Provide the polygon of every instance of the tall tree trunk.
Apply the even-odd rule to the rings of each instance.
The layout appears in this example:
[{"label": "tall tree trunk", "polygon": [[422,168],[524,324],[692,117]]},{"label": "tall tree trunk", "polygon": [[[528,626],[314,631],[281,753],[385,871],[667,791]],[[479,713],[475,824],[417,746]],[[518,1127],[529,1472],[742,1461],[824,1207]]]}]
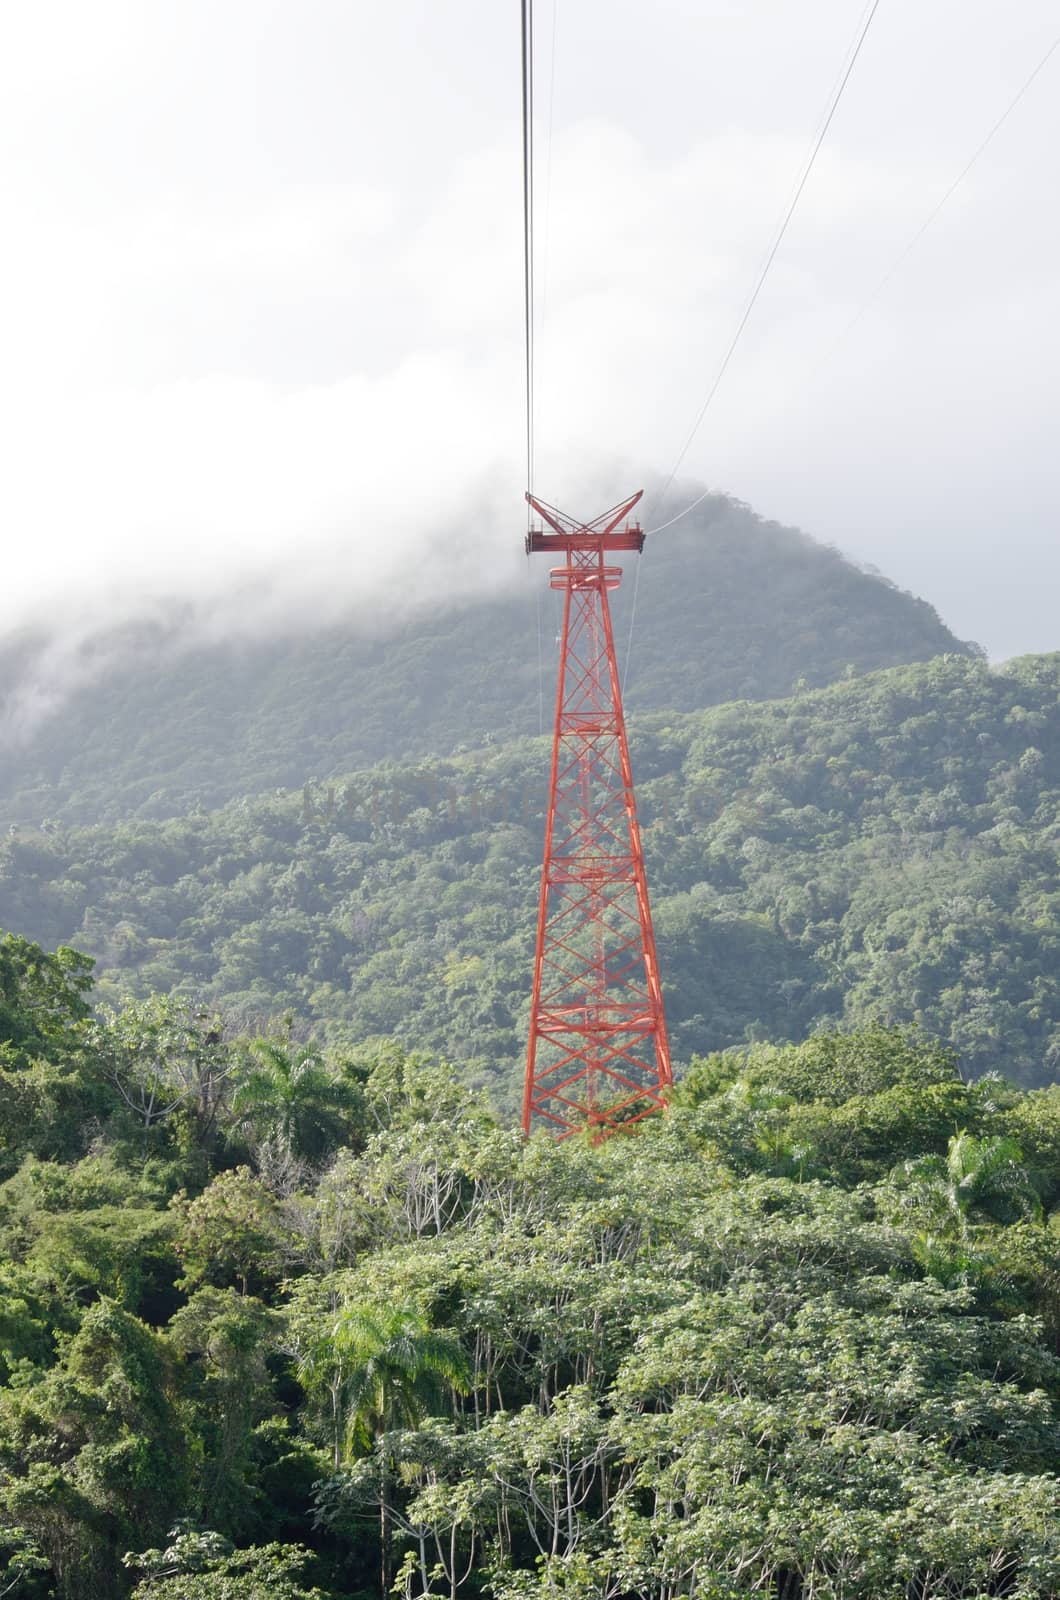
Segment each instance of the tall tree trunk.
[{"label": "tall tree trunk", "polygon": [[384,1598],[389,1595],[392,1582],[392,1573],[390,1529],[389,1482],[388,1464],[385,1457],[382,1464],[381,1485],[380,1489],[381,1593]]}]

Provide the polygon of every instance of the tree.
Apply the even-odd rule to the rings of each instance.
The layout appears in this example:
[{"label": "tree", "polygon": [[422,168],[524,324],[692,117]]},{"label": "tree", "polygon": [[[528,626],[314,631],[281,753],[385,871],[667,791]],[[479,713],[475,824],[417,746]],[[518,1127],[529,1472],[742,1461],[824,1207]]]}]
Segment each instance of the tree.
[{"label": "tree", "polygon": [[86,996],[92,985],[93,959],[63,945],[51,955],[30,940],[13,933],[0,933],[0,1064],[22,1065],[33,1059],[63,1057],[69,1047],[71,1029],[84,1022],[91,1012]]},{"label": "tree", "polygon": [[1041,1216],[1041,1204],[1031,1174],[1024,1163],[1022,1151],[1015,1140],[1001,1136],[978,1138],[967,1132],[961,1132],[950,1141],[946,1159],[946,1183],[954,1206],[964,1216],[1003,1222]]},{"label": "tree", "polygon": [[44,1599],[52,1591],[47,1579],[50,1564],[42,1555],[36,1542],[21,1528],[0,1526],[0,1600],[8,1596],[20,1597],[24,1600]]},{"label": "tree", "polygon": [[390,1488],[392,1469],[386,1436],[395,1429],[415,1427],[425,1416],[442,1405],[447,1394],[466,1392],[470,1377],[468,1361],[458,1341],[445,1332],[432,1329],[423,1314],[411,1306],[387,1307],[354,1304],[341,1310],[324,1333],[300,1357],[298,1373],[310,1396],[324,1399],[330,1415],[335,1467],[345,1458],[375,1450],[379,1463],[379,1497],[382,1594],[389,1593],[392,1574]]},{"label": "tree", "polygon": [[185,1267],[184,1288],[207,1284],[221,1287],[237,1282],[243,1295],[276,1281],[281,1274],[290,1236],[284,1227],[276,1199],[246,1166],[219,1174],[199,1196],[176,1206],[180,1220],[175,1245]]},{"label": "tree", "polygon": [[802,1178],[823,1177],[847,1185],[883,1177],[898,1161],[931,1150],[944,1151],[954,1130],[977,1117],[976,1097],[960,1078],[952,1056],[939,1045],[903,1030],[875,1025],[847,1032],[825,1031],[798,1045],[761,1044],[696,1061],[686,1079],[675,1086],[672,1103],[688,1113],[705,1146],[743,1172],[758,1170]]},{"label": "tree", "polygon": [[238,1125],[256,1141],[273,1144],[284,1158],[318,1158],[342,1138],[347,1126],[347,1115],[356,1098],[346,1080],[329,1068],[316,1046],[298,1044],[289,1037],[280,1039],[261,1038],[251,1043],[246,1066],[234,1091],[233,1112]]},{"label": "tree", "polygon": [[922,1248],[948,1244],[968,1246],[976,1227],[990,1221],[1008,1223],[1041,1217],[1041,1202],[1019,1146],[1008,1136],[977,1137],[965,1131],[951,1137],[945,1156],[928,1156],[909,1162],[895,1172],[890,1191],[898,1216],[908,1216],[919,1226]]},{"label": "tree", "polygon": [[106,1099],[90,1042],[87,1022],[93,960],[64,945],[51,954],[24,937],[0,932],[0,1176],[7,1176],[29,1152],[46,1158],[81,1153],[86,1122],[104,1112]]},{"label": "tree", "polygon": [[146,1000],[127,1004],[120,1012],[107,1011],[95,1034],[97,1047],[124,1107],[141,1129],[146,1144],[153,1131],[171,1122],[182,1111],[193,1130],[194,1144],[206,1149],[213,1143],[224,1106],[233,1063],[225,1039],[222,1019],[178,997],[155,995]]},{"label": "tree", "polygon": [[245,1536],[251,1524],[255,1489],[253,1464],[253,1431],[255,1424],[276,1408],[267,1362],[276,1347],[278,1315],[253,1297],[207,1286],[198,1290],[170,1321],[167,1331],[172,1343],[189,1358],[196,1381],[194,1397],[199,1408],[199,1431],[203,1452],[200,1495],[202,1513],[213,1526],[235,1536]]},{"label": "tree", "polygon": [[133,1591],[132,1600],[328,1600],[323,1591],[305,1584],[305,1571],[311,1560],[310,1552],[299,1545],[272,1544],[236,1550],[221,1535],[180,1524],[172,1531],[168,1547],[124,1556],[124,1566],[145,1574]]},{"label": "tree", "polygon": [[0,1392],[0,1463],[4,1467],[0,1504],[12,1523],[25,1529],[47,1558],[64,1600],[95,1600],[100,1593],[113,1593],[118,1556],[133,1537],[161,1533],[175,1514],[183,1513],[191,1485],[189,1444],[164,1341],[111,1302],[101,1299],[86,1312],[80,1328],[70,1339],[60,1364],[16,1389]]}]

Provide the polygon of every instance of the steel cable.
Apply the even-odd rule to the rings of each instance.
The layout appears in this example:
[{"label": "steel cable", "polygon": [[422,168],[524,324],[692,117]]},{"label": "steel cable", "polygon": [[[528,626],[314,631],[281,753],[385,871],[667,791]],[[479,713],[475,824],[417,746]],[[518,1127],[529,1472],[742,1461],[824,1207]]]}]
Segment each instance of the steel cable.
[{"label": "steel cable", "polygon": [[[829,106],[791,200],[732,337],[709,389],[705,400],[666,480],[659,498],[666,495],[715,398],[763,288],[814,167],[816,160],[836,113],[881,0],[873,0],[861,24],[847,63],[833,92]],[[669,520],[645,531],[649,534],[661,532],[686,516],[708,497],[709,489]]]}]

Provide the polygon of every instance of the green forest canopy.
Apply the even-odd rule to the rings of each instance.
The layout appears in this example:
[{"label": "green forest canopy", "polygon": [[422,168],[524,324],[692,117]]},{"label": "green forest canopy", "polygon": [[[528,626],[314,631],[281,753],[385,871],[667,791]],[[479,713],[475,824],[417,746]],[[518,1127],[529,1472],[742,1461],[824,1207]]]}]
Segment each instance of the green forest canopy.
[{"label": "green forest canopy", "polygon": [[[764,703],[637,719],[633,750],[671,1030],[679,1060],[757,1038],[801,1040],[819,1026],[859,1026],[872,1019],[916,1025],[954,1049],[966,1074],[998,1070],[1029,1085],[1054,1079],[1060,1048],[1057,828],[1060,811],[1060,656],[1026,658],[1002,670],[952,655]],[[98,959],[98,993],[107,1000],[175,989],[257,1026],[289,1009],[334,1044],[382,1034],[440,1052],[509,1107],[520,1075],[547,759],[542,741],[524,740],[454,759],[375,768],[343,779],[166,821],[130,821],[106,827],[15,831],[0,846],[0,920],[51,946],[69,942]]]},{"label": "green forest canopy", "polygon": [[801,1046],[755,1045],[695,1062],[668,1115],[604,1145],[521,1138],[444,1067],[394,1044],[325,1051],[286,1032],[234,1035],[218,1015],[164,996],[92,1019],[82,959],[0,937],[0,1590],[31,1600],[341,1600],[394,1593],[464,1600],[840,1597],[850,1600],[1054,1600],[1060,1592],[1060,1086],[1028,1092],[995,1077],[967,1084],[946,1049],[895,1029],[821,1034]]},{"label": "green forest canopy", "polygon": [[[652,550],[641,587],[634,752],[672,1032],[683,1072],[667,1115],[605,1145],[520,1138],[510,1116],[523,1042],[545,768],[527,607],[466,608],[365,641],[345,630],[235,652],[183,649],[182,625],[127,638],[90,691],[42,723],[0,789],[12,826],[1,849],[0,963],[0,1594],[32,1600],[426,1600],[735,1600],[1058,1600],[1060,1590],[1060,1056],[1057,844],[1060,789],[1060,655],[991,670],[920,602],[720,497],[701,526]],[[9,720],[41,661],[25,640],[6,647]]]}]

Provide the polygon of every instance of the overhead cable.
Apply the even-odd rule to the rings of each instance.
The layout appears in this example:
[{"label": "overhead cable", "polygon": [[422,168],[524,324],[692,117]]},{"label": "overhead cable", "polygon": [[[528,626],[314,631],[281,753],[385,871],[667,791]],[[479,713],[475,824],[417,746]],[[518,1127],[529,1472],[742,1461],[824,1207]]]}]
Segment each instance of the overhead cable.
[{"label": "overhead cable", "polygon": [[534,329],[533,192],[533,0],[521,0],[522,124],[523,188],[524,280],[526,443],[526,485],[528,492],[532,492],[534,468]]},{"label": "overhead cable", "polygon": [[641,557],[638,553],[630,614],[630,618],[626,650],[623,666],[620,690],[623,701],[625,701],[627,684],[634,638],[641,572]]},{"label": "overhead cable", "polygon": [[830,349],[821,364],[822,368],[827,364],[891,281],[965,179],[1024,97],[1060,45],[1058,34],[1038,63],[913,236],[902,249]]},{"label": "overhead cable", "polygon": [[[852,73],[881,0],[871,0],[861,23],[845,67],[833,91],[827,111],[779,228],[758,275],[749,298],[698,414],[666,480],[660,498],[667,493],[715,398],[760,295],[803,193]],[[675,516],[646,532],[651,535],[670,527],[700,505],[710,491],[706,491]]]},{"label": "overhead cable", "polygon": [[551,39],[543,214],[543,233],[540,257],[541,290],[538,314],[535,318],[535,333],[539,347],[535,352],[535,404],[540,404],[547,388],[545,380],[548,353],[547,326],[549,278],[549,258],[552,180],[553,131],[554,125],[558,12],[558,0],[553,0],[551,23]]}]

